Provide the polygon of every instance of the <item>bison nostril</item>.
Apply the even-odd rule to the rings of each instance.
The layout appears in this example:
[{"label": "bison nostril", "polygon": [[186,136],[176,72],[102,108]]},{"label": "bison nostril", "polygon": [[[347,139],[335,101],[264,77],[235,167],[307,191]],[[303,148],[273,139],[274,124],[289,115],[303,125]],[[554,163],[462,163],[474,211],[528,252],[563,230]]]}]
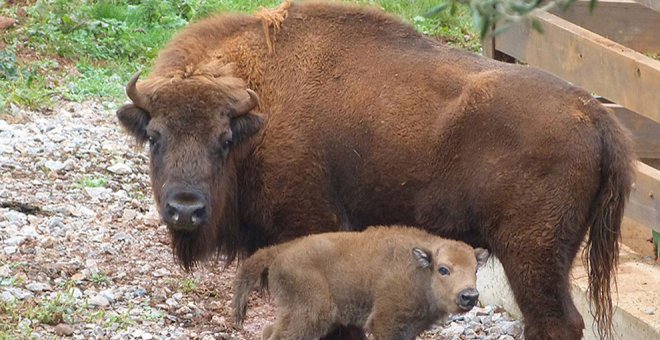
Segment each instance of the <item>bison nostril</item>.
[{"label": "bison nostril", "polygon": [[202,198],[197,195],[189,193],[179,193],[173,197],[166,203],[163,216],[165,220],[171,228],[189,230],[205,223],[208,218],[206,206]]},{"label": "bison nostril", "polygon": [[472,307],[476,305],[478,301],[479,295],[478,291],[475,289],[465,289],[460,293],[459,298],[459,303],[461,306],[468,307]]}]

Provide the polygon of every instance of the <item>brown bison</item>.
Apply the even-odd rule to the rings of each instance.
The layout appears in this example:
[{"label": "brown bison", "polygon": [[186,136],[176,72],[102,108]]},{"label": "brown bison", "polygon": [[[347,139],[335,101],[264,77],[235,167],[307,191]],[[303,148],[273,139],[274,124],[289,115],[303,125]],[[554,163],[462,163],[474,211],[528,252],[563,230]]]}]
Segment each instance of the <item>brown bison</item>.
[{"label": "brown bison", "polygon": [[[284,2],[279,8],[253,15],[227,14],[205,19],[186,28],[162,51],[148,79],[138,82],[136,76],[128,83],[127,94],[133,102],[118,109],[119,122],[140,142],[149,141],[153,192],[163,220],[169,227],[175,256],[187,270],[203,259],[218,255],[229,261],[263,247],[313,233],[364,229],[367,225],[405,224],[489,250],[501,260],[526,323],[526,339],[580,339],[585,323],[570,298],[568,272],[587,233],[590,293],[599,330],[604,335],[611,334],[612,303],[609,286],[615,274],[622,216],[633,178],[633,160],[629,138],[612,114],[586,92],[535,68],[506,64],[452,48],[419,34],[410,26],[378,10],[341,4]],[[358,339],[365,335],[348,326],[328,337],[347,331]]]},{"label": "brown bison", "polygon": [[259,250],[242,264],[235,279],[233,304],[235,320],[240,324],[245,317],[250,292],[260,287],[265,288],[272,293],[278,306],[277,321],[264,329],[262,339],[315,339],[328,333],[335,324],[354,325],[367,328],[378,340],[399,339],[413,339],[436,322],[447,317],[449,313],[458,314],[469,310],[477,304],[479,295],[476,286],[476,273],[478,265],[484,265],[489,253],[481,248],[474,249],[464,243],[437,237],[419,229],[396,226],[392,227],[372,227],[363,232],[341,232],[316,234]]}]

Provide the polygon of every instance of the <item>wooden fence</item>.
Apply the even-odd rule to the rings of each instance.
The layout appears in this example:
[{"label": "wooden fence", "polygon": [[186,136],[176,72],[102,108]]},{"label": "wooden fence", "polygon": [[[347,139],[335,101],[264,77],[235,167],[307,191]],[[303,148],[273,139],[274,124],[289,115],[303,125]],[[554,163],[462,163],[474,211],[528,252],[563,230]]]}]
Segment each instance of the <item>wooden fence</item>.
[{"label": "wooden fence", "polygon": [[652,229],[656,243],[660,237],[660,153],[660,61],[651,58],[660,56],[660,0],[599,0],[594,12],[589,11],[589,0],[578,0],[567,12],[543,12],[535,15],[542,28],[542,33],[534,30],[529,22],[520,22],[484,42],[484,55],[503,61],[525,63],[545,70],[597,95],[612,109],[620,121],[632,132],[637,153],[641,160],[636,166],[637,176],[626,212],[626,216]]}]

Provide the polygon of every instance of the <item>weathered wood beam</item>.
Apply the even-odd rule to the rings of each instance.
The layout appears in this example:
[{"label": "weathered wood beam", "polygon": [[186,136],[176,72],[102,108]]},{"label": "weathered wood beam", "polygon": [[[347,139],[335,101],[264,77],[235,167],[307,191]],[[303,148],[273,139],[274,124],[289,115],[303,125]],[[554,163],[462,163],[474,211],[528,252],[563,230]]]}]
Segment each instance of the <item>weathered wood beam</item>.
[{"label": "weathered wood beam", "polygon": [[641,162],[636,162],[636,180],[631,193],[625,212],[626,216],[660,233],[660,171]]},{"label": "weathered wood beam", "polygon": [[495,49],[531,65],[539,67],[577,85],[622,105],[659,123],[660,120],[660,62],[647,57],[640,53],[603,37],[549,13],[542,12],[535,16],[543,29],[543,34],[533,30],[528,22],[520,22],[494,38]]},{"label": "weathered wood beam", "polygon": [[565,11],[555,10],[551,12],[560,17],[606,38],[642,53],[660,53],[660,13],[652,10],[632,0],[599,0],[594,10],[590,11],[590,0],[578,0]]}]

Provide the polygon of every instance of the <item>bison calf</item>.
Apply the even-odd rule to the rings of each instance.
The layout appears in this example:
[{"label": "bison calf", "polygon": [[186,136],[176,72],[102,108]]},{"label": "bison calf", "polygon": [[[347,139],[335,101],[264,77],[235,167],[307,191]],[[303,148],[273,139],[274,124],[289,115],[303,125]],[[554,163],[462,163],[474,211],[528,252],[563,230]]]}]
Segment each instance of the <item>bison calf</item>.
[{"label": "bison calf", "polygon": [[233,304],[236,322],[240,324],[244,319],[250,292],[260,286],[269,290],[274,296],[278,310],[276,322],[265,328],[262,339],[313,339],[325,335],[338,325],[366,327],[377,339],[414,339],[418,334],[449,313],[459,313],[469,310],[477,303],[476,276],[477,265],[486,261],[489,251],[479,248],[475,249],[461,242],[444,239],[417,229],[398,227],[372,227],[363,232],[341,232],[312,235],[261,250],[246,260],[240,268],[236,278]]}]

